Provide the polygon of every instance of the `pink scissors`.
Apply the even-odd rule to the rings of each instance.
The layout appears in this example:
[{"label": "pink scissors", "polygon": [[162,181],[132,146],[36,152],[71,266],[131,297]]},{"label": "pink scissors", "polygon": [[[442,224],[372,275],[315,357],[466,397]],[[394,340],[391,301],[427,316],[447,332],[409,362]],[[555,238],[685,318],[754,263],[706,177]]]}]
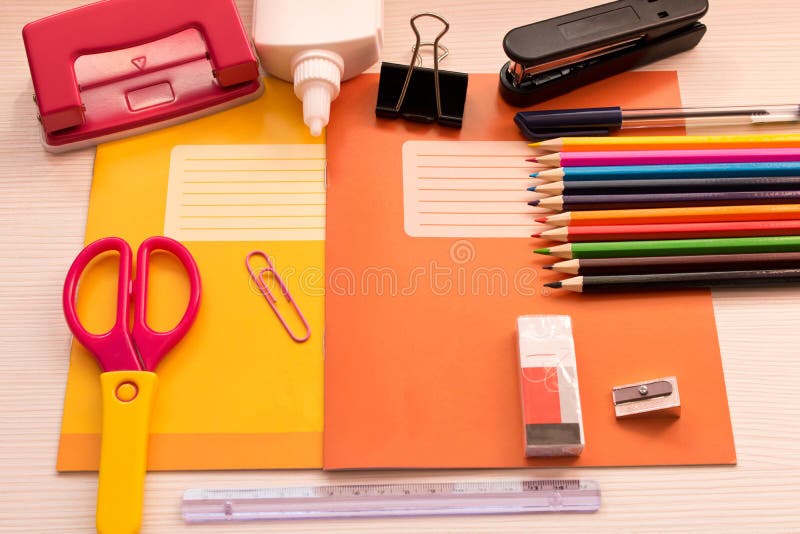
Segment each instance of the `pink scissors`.
[{"label": "pink scissors", "polygon": [[[118,237],[107,237],[91,243],[79,253],[68,272],[63,290],[63,306],[67,324],[77,340],[98,360],[103,371],[100,376],[102,396],[102,436],[96,519],[97,531],[103,533],[136,533],[140,528],[147,455],[149,419],[158,377],[153,371],[160,361],[187,333],[198,312],[201,290],[199,271],[192,255],[181,243],[167,237],[155,236],[147,239],[139,247],[136,264],[136,278],[132,279],[132,251],[127,242]],[[150,256],[157,249],[172,254],[183,264],[189,279],[190,293],[188,306],[182,318],[174,328],[167,332],[155,332],[146,323],[147,292]],[[92,259],[112,250],[119,254],[119,271],[116,322],[107,333],[91,334],[81,323],[76,312],[77,287],[82,274]],[[129,307],[132,298],[135,307],[130,328]]]}]

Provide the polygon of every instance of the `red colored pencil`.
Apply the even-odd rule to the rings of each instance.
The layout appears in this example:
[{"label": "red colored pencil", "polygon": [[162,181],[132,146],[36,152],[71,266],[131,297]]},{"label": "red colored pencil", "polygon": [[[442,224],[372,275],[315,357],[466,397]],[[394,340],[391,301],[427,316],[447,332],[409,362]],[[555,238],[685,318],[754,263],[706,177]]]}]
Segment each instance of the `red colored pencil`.
[{"label": "red colored pencil", "polygon": [[685,239],[703,238],[746,237],[800,235],[800,220],[785,220],[781,221],[751,221],[729,222],[660,224],[579,226],[552,228],[533,236],[563,242],[586,242],[611,241]]}]

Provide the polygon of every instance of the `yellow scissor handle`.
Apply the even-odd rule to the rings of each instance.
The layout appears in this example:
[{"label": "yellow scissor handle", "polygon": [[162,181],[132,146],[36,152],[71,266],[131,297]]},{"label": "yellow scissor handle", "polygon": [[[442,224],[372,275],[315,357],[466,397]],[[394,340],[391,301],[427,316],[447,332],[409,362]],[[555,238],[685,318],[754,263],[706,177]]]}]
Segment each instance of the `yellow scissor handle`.
[{"label": "yellow scissor handle", "polygon": [[102,534],[134,534],[140,531],[143,502],[144,479],[146,470],[149,420],[158,378],[155,373],[144,371],[115,371],[101,374],[102,406],[102,437],[97,499],[96,522],[97,531]]}]

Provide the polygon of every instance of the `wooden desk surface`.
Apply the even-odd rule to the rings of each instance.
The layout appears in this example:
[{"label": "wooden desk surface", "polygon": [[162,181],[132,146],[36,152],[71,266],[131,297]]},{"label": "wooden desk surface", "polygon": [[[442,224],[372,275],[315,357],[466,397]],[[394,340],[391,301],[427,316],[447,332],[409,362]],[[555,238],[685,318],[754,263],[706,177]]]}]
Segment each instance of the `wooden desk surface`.
[{"label": "wooden desk surface", "polygon": [[[518,471],[374,472],[329,475],[316,471],[283,472],[155,473],[148,475],[143,532],[396,532],[511,532],[587,530],[681,532],[703,530],[799,531],[800,521],[800,289],[716,291],[714,299],[739,463],[738,467],[644,468]],[[82,244],[94,149],[56,156],[43,152],[31,100],[32,90],[20,32],[24,23],[80,4],[81,0],[4,0],[0,22],[0,221],[0,424],[0,532],[88,532],[93,528],[96,474],[57,474],[54,467],[68,360],[69,334],[60,310],[60,292],[67,267]],[[496,478],[520,476],[583,477],[601,481],[604,503],[599,514],[238,524],[185,527],[178,512],[182,491],[188,487],[294,485],[328,482],[438,480]],[[685,105],[737,105],[799,102],[800,77],[800,4],[792,0],[716,0],[704,20],[710,30],[698,48],[647,68],[678,69]],[[452,28],[445,41],[451,52],[445,67],[454,70],[497,72],[504,61],[500,39],[512,27],[591,6],[597,0],[499,0],[488,2],[449,0],[386,0],[384,60],[408,62],[413,38],[407,19],[418,12],[434,11],[448,18]],[[252,0],[238,0],[246,27],[250,25]]]}]

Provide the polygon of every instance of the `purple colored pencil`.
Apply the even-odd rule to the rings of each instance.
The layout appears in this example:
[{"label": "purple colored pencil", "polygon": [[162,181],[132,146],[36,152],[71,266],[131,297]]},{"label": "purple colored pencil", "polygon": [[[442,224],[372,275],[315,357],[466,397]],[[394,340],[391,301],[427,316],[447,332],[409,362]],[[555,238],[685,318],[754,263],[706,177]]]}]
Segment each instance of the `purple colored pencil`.
[{"label": "purple colored pencil", "polygon": [[668,150],[638,151],[610,151],[574,152],[554,153],[528,160],[554,167],[618,166],[631,165],[697,164],[732,163],[787,162],[800,161],[800,148],[753,148],[749,149]]},{"label": "purple colored pencil", "polygon": [[726,192],[678,193],[648,194],[579,195],[568,195],[552,196],[529,202],[528,204],[554,210],[570,210],[575,211],[586,210],[626,209],[714,206],[735,205],[784,204],[800,203],[800,191],[734,191]]},{"label": "purple colored pencil", "polygon": [[542,267],[566,274],[579,275],[609,275],[723,271],[791,268],[800,270],[800,252],[782,252],[777,253],[714,254],[702,255],[662,256],[607,258],[571,259]]}]

